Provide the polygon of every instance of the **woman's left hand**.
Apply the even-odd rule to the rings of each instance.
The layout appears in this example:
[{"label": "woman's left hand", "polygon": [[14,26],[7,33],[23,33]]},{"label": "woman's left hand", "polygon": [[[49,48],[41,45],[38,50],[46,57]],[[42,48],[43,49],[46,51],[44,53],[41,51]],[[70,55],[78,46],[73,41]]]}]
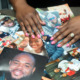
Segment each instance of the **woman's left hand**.
[{"label": "woman's left hand", "polygon": [[[68,47],[69,46],[71,45],[74,43],[78,40],[80,39],[80,16],[77,16],[73,18],[70,20],[62,25],[63,27],[61,27],[61,29],[59,29],[59,31],[55,33],[51,38],[50,40],[52,40],[51,44],[54,44],[56,43],[62,39],[64,40],[59,43],[57,46],[60,47],[67,43],[68,41],[71,41],[66,46]],[[63,38],[64,38],[64,39]]]}]

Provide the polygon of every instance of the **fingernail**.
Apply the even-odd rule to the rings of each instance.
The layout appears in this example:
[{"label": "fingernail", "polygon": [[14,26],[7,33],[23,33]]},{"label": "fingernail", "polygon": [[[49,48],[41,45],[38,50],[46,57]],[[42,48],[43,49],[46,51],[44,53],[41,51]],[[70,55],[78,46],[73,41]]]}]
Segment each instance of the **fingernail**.
[{"label": "fingernail", "polygon": [[61,44],[58,44],[57,47],[61,47]]},{"label": "fingernail", "polygon": [[44,31],[42,31],[41,34],[44,35]]},{"label": "fingernail", "polygon": [[53,40],[53,37],[51,37],[50,40]]},{"label": "fingernail", "polygon": [[40,35],[38,33],[37,37],[40,38]]},{"label": "fingernail", "polygon": [[71,45],[67,44],[66,47],[69,47]]},{"label": "fingernail", "polygon": [[29,36],[28,33],[25,33],[25,36],[28,37]]},{"label": "fingernail", "polygon": [[44,22],[43,20],[43,24],[47,24]]},{"label": "fingernail", "polygon": [[51,44],[55,44],[55,41],[52,41]]},{"label": "fingernail", "polygon": [[56,26],[56,28],[59,28],[61,26]]},{"label": "fingernail", "polygon": [[34,34],[33,36],[32,34],[32,38],[35,38]]}]

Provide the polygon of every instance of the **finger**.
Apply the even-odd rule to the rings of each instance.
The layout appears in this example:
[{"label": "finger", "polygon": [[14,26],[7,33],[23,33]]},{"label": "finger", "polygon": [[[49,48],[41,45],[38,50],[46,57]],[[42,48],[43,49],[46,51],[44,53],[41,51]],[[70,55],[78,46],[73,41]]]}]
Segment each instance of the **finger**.
[{"label": "finger", "polygon": [[41,25],[38,21],[34,15],[33,18],[33,19],[35,23],[42,35],[44,35],[43,30]]},{"label": "finger", "polygon": [[26,33],[26,30],[24,25],[23,22],[20,22],[20,25],[24,33]]},{"label": "finger", "polygon": [[23,31],[25,36],[28,37],[29,35],[27,31],[23,22],[22,19],[17,19],[17,20],[19,23],[21,27],[22,31]]},{"label": "finger", "polygon": [[69,21],[65,22],[62,26],[63,27],[67,26],[68,22]]},{"label": "finger", "polygon": [[[76,35],[78,34],[75,34],[75,37],[71,37],[71,34],[69,34],[63,41],[58,44],[58,47],[60,47],[64,45],[66,43],[71,40],[75,40],[75,43],[77,39],[78,39],[80,38]],[[66,45],[67,47],[71,45],[69,44]]]},{"label": "finger", "polygon": [[35,35],[33,33],[28,21],[26,20],[25,19],[24,23],[27,29],[27,30],[32,37],[33,38],[35,38]]},{"label": "finger", "polygon": [[[70,32],[71,31],[67,30],[64,32],[52,41],[51,44],[54,44],[61,40],[69,34]],[[68,37],[70,37],[69,35]]]},{"label": "finger", "polygon": [[59,34],[60,36],[60,32],[62,32],[66,30],[67,28],[68,27],[63,27],[64,26],[68,23],[67,22],[62,25],[62,28],[58,28],[61,29],[53,35],[50,39],[51,40],[55,39]]},{"label": "finger", "polygon": [[79,40],[79,35],[76,35],[66,46],[68,47],[72,45],[74,43]]},{"label": "finger", "polygon": [[60,29],[64,26],[56,26],[57,29]]},{"label": "finger", "polygon": [[36,26],[36,25],[34,24],[38,22],[33,20],[34,19],[29,18],[28,21],[31,27],[35,34],[35,36],[36,34],[39,39],[40,37],[40,35]]},{"label": "finger", "polygon": [[26,30],[24,25],[23,22],[19,22],[22,29],[25,35],[25,36],[29,36],[29,35]]},{"label": "finger", "polygon": [[41,19],[38,13],[36,13],[36,16],[40,23],[40,24],[44,25],[47,24],[43,21]]},{"label": "finger", "polygon": [[50,40],[52,40],[59,36],[60,35],[64,32],[65,32],[66,29],[67,31],[67,27],[62,27],[61,29],[52,36]]},{"label": "finger", "polygon": [[31,27],[35,34],[39,33],[38,32],[38,30],[35,23],[36,23],[38,22],[33,20],[35,19],[29,18],[28,21]]},{"label": "finger", "polygon": [[58,44],[58,47],[61,47],[62,46],[72,39],[74,38],[70,36],[72,35],[70,33],[63,41]]},{"label": "finger", "polygon": [[60,26],[56,26],[57,29],[61,29],[62,27],[66,26],[68,22],[64,23],[64,24]]}]

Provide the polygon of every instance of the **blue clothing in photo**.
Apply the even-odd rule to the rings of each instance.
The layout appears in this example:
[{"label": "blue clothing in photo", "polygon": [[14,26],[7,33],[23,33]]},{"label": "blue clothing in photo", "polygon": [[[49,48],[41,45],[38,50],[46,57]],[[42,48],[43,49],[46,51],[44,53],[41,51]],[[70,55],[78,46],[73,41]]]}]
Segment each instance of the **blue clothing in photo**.
[{"label": "blue clothing in photo", "polygon": [[43,40],[44,44],[44,46],[47,52],[49,57],[49,61],[55,60],[63,55],[64,49],[61,47],[57,47],[58,43],[57,43],[53,45],[52,45],[50,40],[50,36],[47,36],[47,38],[44,42]]}]

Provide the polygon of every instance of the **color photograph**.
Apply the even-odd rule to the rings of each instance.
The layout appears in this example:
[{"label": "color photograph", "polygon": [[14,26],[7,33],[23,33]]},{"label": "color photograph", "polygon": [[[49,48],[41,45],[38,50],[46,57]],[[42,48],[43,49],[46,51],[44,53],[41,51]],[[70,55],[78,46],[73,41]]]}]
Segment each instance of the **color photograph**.
[{"label": "color photograph", "polygon": [[[37,55],[27,52],[20,51],[16,49],[8,48],[4,48],[4,50],[3,50],[1,55],[0,56],[0,60],[1,58],[0,63],[0,73],[3,75],[1,77],[7,80],[41,80],[41,76],[42,77],[44,73],[44,69],[47,62],[47,57],[45,57]],[[4,80],[2,79],[0,79],[0,80]]]}]

